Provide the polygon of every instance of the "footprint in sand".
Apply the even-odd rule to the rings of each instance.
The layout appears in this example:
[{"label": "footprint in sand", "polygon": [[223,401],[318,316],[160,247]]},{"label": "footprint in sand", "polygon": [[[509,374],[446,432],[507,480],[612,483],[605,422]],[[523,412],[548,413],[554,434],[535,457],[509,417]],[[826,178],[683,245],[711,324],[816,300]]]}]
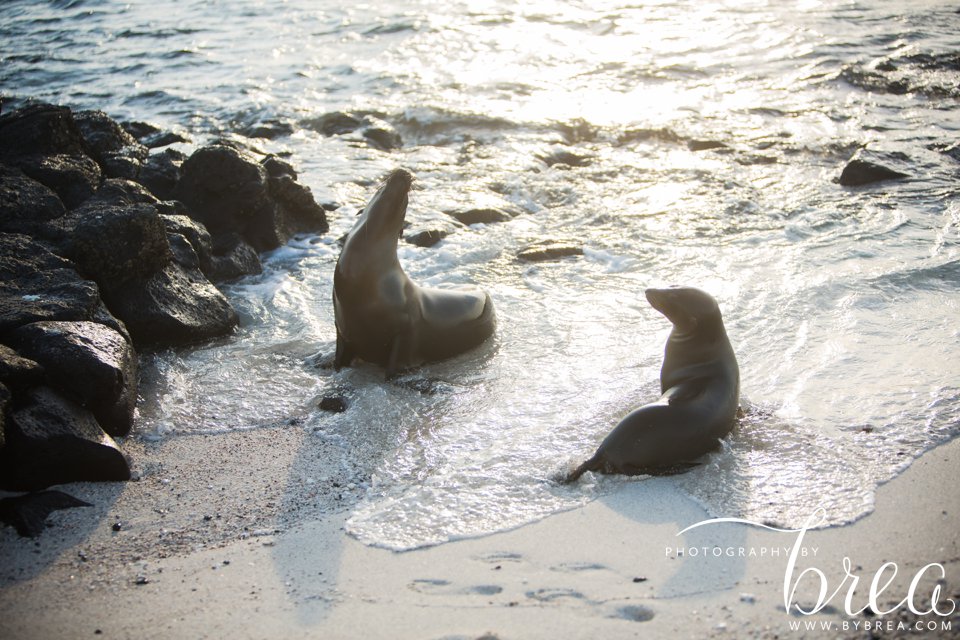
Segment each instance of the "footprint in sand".
[{"label": "footprint in sand", "polygon": [[466,587],[457,587],[447,580],[439,579],[416,579],[407,586],[411,589],[421,593],[437,595],[474,595],[489,596],[498,594],[502,592],[503,588],[498,585],[478,585]]},{"label": "footprint in sand", "polygon": [[632,621],[645,622],[654,618],[654,611],[648,607],[641,605],[626,605],[618,608],[608,617],[615,618],[620,618]]},{"label": "footprint in sand", "polygon": [[475,559],[479,561],[491,564],[514,563],[518,563],[523,561],[523,558],[521,554],[510,552],[492,552],[492,553],[475,556]]},{"label": "footprint in sand", "polygon": [[585,600],[585,596],[581,593],[572,589],[560,588],[546,588],[533,591],[527,591],[526,597],[544,602],[552,602],[559,599],[566,598],[572,598],[580,600]]},{"label": "footprint in sand", "polygon": [[576,562],[572,562],[570,563],[564,563],[550,567],[550,570],[561,572],[578,572],[591,571],[608,570],[608,567],[598,563]]}]

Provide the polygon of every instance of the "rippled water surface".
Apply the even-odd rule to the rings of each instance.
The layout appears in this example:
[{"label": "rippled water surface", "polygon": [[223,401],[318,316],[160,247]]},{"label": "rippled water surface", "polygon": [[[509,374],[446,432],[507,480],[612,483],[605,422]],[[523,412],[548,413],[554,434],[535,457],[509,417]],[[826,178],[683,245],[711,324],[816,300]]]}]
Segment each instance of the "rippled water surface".
[{"label": "rippled water surface", "polygon": [[[292,132],[250,142],[260,150],[288,154],[318,199],[341,202],[327,236],[298,238],[265,257],[265,273],[225,287],[243,322],[236,335],[192,350],[156,354],[147,362],[138,437],[164,438],[280,424],[309,431],[318,449],[339,451],[341,471],[366,490],[349,523],[350,532],[367,543],[406,548],[518,526],[640,479],[587,477],[573,488],[552,480],[586,457],[624,414],[657,396],[659,366],[669,325],[642,297],[645,287],[676,283],[700,286],[718,297],[740,365],[746,417],[727,443],[695,470],[672,479],[717,516],[738,516],[796,526],[820,503],[833,523],[846,522],[871,510],[874,489],[926,449],[957,435],[960,416],[960,252],[960,150],[960,14],[952,2],[382,2],[345,7],[333,2],[124,2],[77,0],[0,4],[0,86],[6,105],[30,96],[186,131],[197,141],[263,129]],[[400,243],[400,258],[411,278],[430,286],[477,285],[492,293],[500,322],[496,339],[478,350],[385,384],[378,369],[363,365],[336,373],[313,365],[333,350],[332,275],[342,236],[383,173],[401,165],[417,174],[408,217],[411,232],[449,223],[447,209],[492,205],[518,214],[509,222],[460,228],[433,249]],[[372,149],[359,134],[324,137],[316,118],[337,111],[374,115],[396,127],[405,144],[392,153]],[[910,179],[844,188],[835,179],[855,150],[905,153]],[[579,243],[585,255],[536,265],[517,260],[518,249],[541,239]],[[330,392],[345,395],[351,407],[342,415],[320,412],[316,402]]]}]

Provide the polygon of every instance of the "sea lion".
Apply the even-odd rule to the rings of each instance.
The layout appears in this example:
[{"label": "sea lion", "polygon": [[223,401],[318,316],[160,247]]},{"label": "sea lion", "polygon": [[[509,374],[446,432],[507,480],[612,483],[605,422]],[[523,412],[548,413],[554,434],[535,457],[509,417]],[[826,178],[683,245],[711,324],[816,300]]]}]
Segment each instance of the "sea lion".
[{"label": "sea lion", "polygon": [[350,364],[355,357],[384,366],[388,378],[407,368],[457,355],[479,345],[493,334],[497,323],[490,295],[475,289],[442,290],[421,287],[412,282],[402,269],[397,256],[397,242],[402,231],[413,175],[404,169],[399,169],[388,175],[374,196],[360,213],[359,219],[347,236],[335,269],[333,299],[337,340],[334,365],[337,370]]},{"label": "sea lion", "polygon": [[594,456],[582,464],[567,477],[566,482],[573,482],[587,471],[633,475],[642,473],[655,474],[673,473],[690,466],[693,460],[713,449],[733,428],[739,405],[739,368],[723,324],[720,310],[715,298],[698,289],[686,287],[645,290],[650,304],[672,322],[673,328],[667,341],[660,377],[662,395],[657,401],[639,408],[627,415],[602,442]]}]

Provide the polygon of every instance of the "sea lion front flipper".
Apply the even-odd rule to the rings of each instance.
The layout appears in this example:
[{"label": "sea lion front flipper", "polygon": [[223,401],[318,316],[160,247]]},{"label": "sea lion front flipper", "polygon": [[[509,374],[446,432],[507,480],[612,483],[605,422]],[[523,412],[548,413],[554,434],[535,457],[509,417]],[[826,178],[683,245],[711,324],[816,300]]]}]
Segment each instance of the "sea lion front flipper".
[{"label": "sea lion front flipper", "polygon": [[390,350],[385,368],[386,370],[385,379],[389,380],[395,377],[404,369],[410,366],[412,354],[415,352],[413,341],[408,332],[401,331],[396,335],[391,343]]},{"label": "sea lion front flipper", "polygon": [[55,490],[49,490],[0,500],[0,521],[14,527],[22,537],[35,537],[43,531],[47,517],[56,510],[93,505],[65,493]]},{"label": "sea lion front flipper", "polygon": [[681,382],[665,391],[659,400],[668,404],[673,404],[690,400],[701,394],[709,381],[705,378],[692,378]]},{"label": "sea lion front flipper", "polygon": [[344,366],[349,366],[353,359],[354,355],[349,344],[341,334],[338,328],[337,330],[336,350],[334,360],[334,368],[337,372]]}]

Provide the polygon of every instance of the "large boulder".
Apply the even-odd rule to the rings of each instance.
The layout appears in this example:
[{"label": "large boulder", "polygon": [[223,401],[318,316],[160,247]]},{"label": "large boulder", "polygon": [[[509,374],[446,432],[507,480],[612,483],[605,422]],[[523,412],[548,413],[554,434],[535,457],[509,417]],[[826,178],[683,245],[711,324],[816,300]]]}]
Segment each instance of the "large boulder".
[{"label": "large boulder", "polygon": [[82,135],[69,108],[43,104],[33,104],[0,116],[0,157],[7,158],[37,154],[42,155],[85,155],[87,151]]},{"label": "large boulder", "polygon": [[[266,170],[249,155],[234,147],[218,144],[201,148],[191,155],[182,165],[182,175],[176,189],[176,198],[186,204],[192,216],[206,226],[211,235],[234,231],[244,234],[255,218],[273,215],[273,204],[269,196]],[[263,246],[264,250],[273,247]]]},{"label": "large boulder", "polygon": [[237,314],[223,295],[197,270],[188,270],[172,260],[163,269],[144,280],[131,280],[118,287],[105,290],[103,295],[108,307],[123,320],[136,345],[161,346],[181,345],[204,340],[229,333],[238,323]]},{"label": "large boulder", "polygon": [[39,386],[28,394],[21,405],[8,413],[6,428],[6,445],[2,451],[3,462],[0,480],[5,488],[20,491],[38,490],[56,484],[79,481],[112,481],[129,480],[130,474],[128,462],[111,437],[102,430],[91,413],[49,388]]},{"label": "large boulder", "polygon": [[122,128],[120,124],[101,111],[81,111],[74,113],[75,121],[83,137],[90,154],[98,163],[106,176],[133,179],[139,175],[140,170],[148,155],[148,149]]},{"label": "large boulder", "polygon": [[41,365],[45,370],[47,383],[92,412],[102,428],[110,435],[121,436],[128,434],[132,424],[137,396],[137,357],[132,347],[122,335],[102,324],[86,321],[72,322],[49,321],[28,324],[12,332],[9,339],[21,355]]},{"label": "large boulder", "polygon": [[71,261],[54,254],[50,245],[23,235],[0,233],[0,339],[9,331],[25,324],[43,320],[93,320],[102,322],[125,334],[125,329],[101,304],[97,283],[81,278]]},{"label": "large boulder", "polygon": [[70,233],[66,248],[68,255],[77,265],[84,274],[96,280],[103,290],[117,288],[129,281],[145,279],[164,268],[171,258],[171,254],[165,228],[156,207],[148,204],[120,205],[104,205],[94,200],[70,214]]},{"label": "large boulder", "polygon": [[[183,163],[181,176],[174,193],[175,198],[186,204],[191,216],[206,226],[212,236],[233,232],[238,233],[257,251],[273,249],[285,242],[295,233],[305,231],[326,231],[327,223],[324,210],[318,206],[307,188],[297,184],[288,173],[271,176],[269,171],[249,154],[238,148],[224,144],[216,144],[199,149]],[[276,163],[271,163],[270,170],[276,172]]]},{"label": "large boulder", "polygon": [[65,207],[55,192],[44,185],[29,177],[20,170],[16,168],[0,164],[0,231],[15,233],[22,233],[33,236],[49,236],[48,228],[50,221],[60,218],[65,214]]},{"label": "large boulder", "polygon": [[99,186],[102,175],[100,168],[95,161],[85,155],[58,154],[52,155],[33,154],[6,161],[20,168],[24,173],[53,190],[68,208],[73,208],[79,205],[94,194]]}]

